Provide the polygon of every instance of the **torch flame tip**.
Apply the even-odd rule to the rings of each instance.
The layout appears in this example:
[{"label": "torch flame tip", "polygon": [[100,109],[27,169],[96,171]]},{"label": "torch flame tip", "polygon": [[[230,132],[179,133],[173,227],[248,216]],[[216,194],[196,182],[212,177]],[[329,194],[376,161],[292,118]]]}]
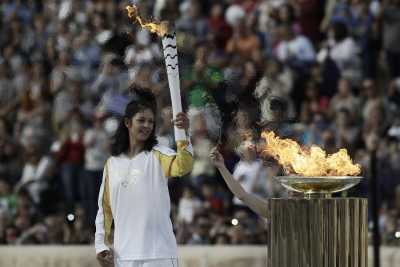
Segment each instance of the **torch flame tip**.
[{"label": "torch flame tip", "polygon": [[168,32],[169,23],[167,21],[155,22],[149,22],[147,23],[143,22],[141,18],[138,13],[138,9],[136,5],[132,4],[125,7],[128,13],[128,17],[132,19],[134,22],[138,22],[142,28],[146,29],[153,33],[157,34],[160,37],[164,37]]}]

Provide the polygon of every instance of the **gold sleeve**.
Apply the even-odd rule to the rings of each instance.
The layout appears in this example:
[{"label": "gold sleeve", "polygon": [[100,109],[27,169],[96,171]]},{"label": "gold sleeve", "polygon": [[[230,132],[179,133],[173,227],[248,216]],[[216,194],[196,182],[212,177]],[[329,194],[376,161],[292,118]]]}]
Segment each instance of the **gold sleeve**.
[{"label": "gold sleeve", "polygon": [[105,167],[104,188],[102,203],[104,218],[105,241],[105,243],[108,244],[108,245],[112,243],[111,236],[111,231],[112,221],[113,219],[112,212],[110,204],[110,198],[109,179],[108,166],[108,162],[107,162]]},{"label": "gold sleeve", "polygon": [[177,153],[173,155],[169,155],[165,154],[160,151],[154,150],[156,156],[160,162],[161,166],[166,177],[180,177],[190,173],[193,168],[193,157],[192,153],[188,150],[189,142],[185,141],[177,141]]}]

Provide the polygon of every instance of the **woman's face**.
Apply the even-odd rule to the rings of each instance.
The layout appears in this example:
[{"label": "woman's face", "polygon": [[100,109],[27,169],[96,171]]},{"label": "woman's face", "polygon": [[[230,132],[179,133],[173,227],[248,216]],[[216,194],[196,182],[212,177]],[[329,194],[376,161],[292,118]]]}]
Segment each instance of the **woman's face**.
[{"label": "woman's face", "polygon": [[211,12],[211,17],[216,18],[221,17],[222,15],[223,9],[222,11],[222,6],[218,4],[216,4],[212,7]]},{"label": "woman's face", "polygon": [[339,94],[343,96],[347,96],[349,94],[350,90],[350,85],[348,81],[344,79],[343,79],[339,81],[338,88]]},{"label": "woman's face", "polygon": [[282,6],[279,10],[279,15],[280,19],[284,22],[290,22],[290,14],[291,16],[289,8],[287,5]]},{"label": "woman's face", "polygon": [[125,119],[125,124],[128,129],[130,136],[134,137],[138,142],[143,142],[147,140],[150,136],[153,130],[155,121],[154,115],[151,109],[145,109],[141,111],[140,111],[133,116],[130,120]]},{"label": "woman's face", "polygon": [[243,158],[246,160],[250,161],[255,159],[257,155],[256,154],[256,146],[254,142],[252,141],[246,140],[248,141],[244,141],[244,148],[245,148],[243,152]]},{"label": "woman's face", "polygon": [[317,88],[316,90],[315,85],[311,84],[307,86],[306,90],[306,94],[307,98],[311,99],[315,99],[317,96]]},{"label": "woman's face", "polygon": [[250,121],[249,117],[247,113],[242,111],[238,111],[236,119],[237,119],[237,126],[240,128],[247,128],[250,122]]}]

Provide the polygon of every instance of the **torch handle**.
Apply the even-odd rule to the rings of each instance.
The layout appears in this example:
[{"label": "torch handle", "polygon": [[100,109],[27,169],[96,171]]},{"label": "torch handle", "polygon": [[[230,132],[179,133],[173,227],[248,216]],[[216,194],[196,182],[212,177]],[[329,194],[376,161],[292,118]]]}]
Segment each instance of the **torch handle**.
[{"label": "torch handle", "polygon": [[[168,77],[172,107],[173,117],[175,119],[177,114],[182,111],[181,97],[180,90],[180,84],[178,62],[178,58],[176,42],[176,33],[171,34],[166,34],[162,39],[163,49],[165,61]],[[175,138],[176,141],[186,141],[186,134],[183,129],[179,129],[175,126],[174,128]]]}]

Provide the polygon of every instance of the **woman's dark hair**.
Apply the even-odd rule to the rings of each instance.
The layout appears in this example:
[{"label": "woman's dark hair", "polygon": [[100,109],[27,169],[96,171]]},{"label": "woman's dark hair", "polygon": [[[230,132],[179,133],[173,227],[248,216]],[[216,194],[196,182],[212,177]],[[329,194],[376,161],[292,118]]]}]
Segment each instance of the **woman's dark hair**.
[{"label": "woman's dark hair", "polygon": [[344,40],[348,35],[348,29],[346,24],[338,21],[338,22],[333,23],[332,28],[333,26],[334,37],[335,41],[340,42]]},{"label": "woman's dark hair", "polygon": [[288,19],[289,20],[285,21],[278,15],[278,22],[284,24],[291,24],[295,22],[296,20],[296,16],[294,7],[290,4],[284,4],[279,8],[282,9],[286,8],[288,12]]},{"label": "woman's dark hair", "polygon": [[[121,119],[118,127],[113,137],[111,149],[111,153],[113,156],[117,156],[128,151],[129,147],[129,132],[124,122],[125,119],[131,119],[135,114],[144,110],[149,109],[153,112],[154,116],[156,116],[157,104],[154,94],[148,89],[143,88],[133,85],[128,89],[132,93],[130,102],[127,105],[125,109],[125,113]],[[154,126],[151,134],[147,140],[145,141],[144,148],[145,151],[151,151],[154,146],[158,143],[155,132],[156,127],[155,122],[157,120],[154,120]]]}]

